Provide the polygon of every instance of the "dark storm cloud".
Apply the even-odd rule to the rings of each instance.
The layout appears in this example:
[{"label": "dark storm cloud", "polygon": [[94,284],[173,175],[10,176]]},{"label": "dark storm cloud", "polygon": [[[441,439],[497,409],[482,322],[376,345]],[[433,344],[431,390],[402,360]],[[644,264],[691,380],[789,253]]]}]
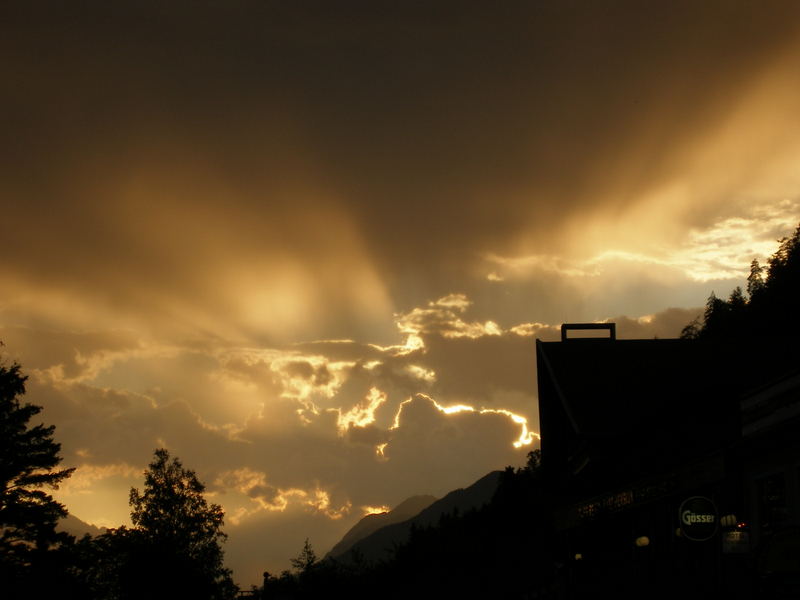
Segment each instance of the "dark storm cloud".
[{"label": "dark storm cloud", "polygon": [[[544,245],[576,211],[601,204],[610,212],[637,200],[637,191],[679,168],[681,151],[713,128],[734,108],[738,96],[785,48],[796,32],[796,3],[698,2],[657,3],[605,2],[445,3],[84,3],[80,5],[42,2],[5,7],[3,17],[3,128],[12,143],[3,146],[3,194],[9,205],[3,236],[12,242],[10,260],[26,266],[25,279],[72,278],[91,284],[108,282],[98,301],[124,303],[126,295],[150,304],[149,288],[198,292],[213,309],[226,305],[196,281],[191,254],[180,249],[191,241],[198,261],[221,262],[229,237],[214,235],[214,224],[237,230],[258,249],[273,253],[279,247],[305,265],[326,251],[337,253],[336,241],[319,237],[320,224],[303,236],[303,216],[328,212],[344,215],[383,274],[393,298],[408,307],[420,285],[433,297],[449,292],[477,253],[501,250],[524,235],[528,245]],[[139,274],[138,290],[126,274]],[[134,198],[122,191],[136,186]]]}]

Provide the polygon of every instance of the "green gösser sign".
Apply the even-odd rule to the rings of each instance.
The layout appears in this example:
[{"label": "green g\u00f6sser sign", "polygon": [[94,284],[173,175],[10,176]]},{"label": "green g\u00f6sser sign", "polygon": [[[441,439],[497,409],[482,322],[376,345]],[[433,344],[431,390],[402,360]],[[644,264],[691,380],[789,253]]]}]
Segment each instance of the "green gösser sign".
[{"label": "green g\u00f6sser sign", "polygon": [[713,501],[708,498],[700,496],[694,496],[683,501],[680,506],[679,513],[680,530],[687,539],[694,541],[706,541],[712,538],[717,531],[718,523],[718,513]]}]

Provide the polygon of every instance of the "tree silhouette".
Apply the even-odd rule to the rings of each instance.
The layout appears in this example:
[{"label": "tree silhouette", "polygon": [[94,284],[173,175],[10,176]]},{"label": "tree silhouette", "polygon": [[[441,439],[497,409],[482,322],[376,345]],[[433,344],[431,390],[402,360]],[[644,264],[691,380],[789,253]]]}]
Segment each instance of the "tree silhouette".
[{"label": "tree silhouette", "polygon": [[746,340],[750,342],[761,342],[778,347],[776,341],[794,339],[800,334],[800,315],[796,308],[800,302],[800,225],[792,236],[778,239],[779,247],[768,260],[766,269],[756,260],[752,260],[747,281],[747,298],[741,288],[734,289],[727,301],[719,298],[712,292],[708,299],[702,319],[691,322],[682,330],[682,338],[713,340]]},{"label": "tree silhouette", "polygon": [[750,273],[747,279],[747,292],[749,297],[751,298],[759,293],[763,289],[764,285],[763,274],[764,269],[756,258],[751,262]]},{"label": "tree silhouette", "polygon": [[26,377],[21,374],[19,365],[15,363],[9,367],[0,364],[0,580],[6,584],[8,593],[15,583],[30,577],[30,570],[41,556],[59,543],[70,541],[72,537],[55,531],[56,522],[67,514],[67,510],[41,487],[57,488],[59,483],[71,475],[74,469],[55,469],[62,460],[59,455],[60,445],[53,440],[54,426],[30,425],[29,421],[43,409],[39,406],[21,402],[20,398],[25,392]]},{"label": "tree silhouette", "polygon": [[227,536],[221,531],[224,515],[220,505],[207,503],[203,495],[205,488],[192,470],[186,469],[176,457],[171,459],[167,449],[157,449],[146,471],[143,491],[131,488],[130,499],[132,528],[120,527],[92,540],[83,540],[78,545],[83,555],[85,581],[95,598],[122,600],[190,598],[194,600],[222,600],[234,597],[237,589],[231,578],[231,571],[223,566],[223,551],[220,544]]},{"label": "tree silhouette", "polygon": [[177,458],[170,459],[168,451],[164,448],[155,450],[153,459],[145,473],[145,484],[142,492],[135,488],[130,490],[131,519],[136,537],[134,544],[134,553],[144,550],[145,556],[138,556],[138,566],[148,568],[157,581],[163,582],[162,595],[170,597],[177,593],[188,597],[216,599],[230,597],[235,591],[230,570],[223,567],[223,552],[220,544],[227,536],[221,530],[224,514],[222,508],[216,504],[208,504],[203,495],[205,488],[192,470],[185,469]]},{"label": "tree silhouette", "polygon": [[291,559],[292,568],[301,573],[306,573],[310,571],[318,561],[317,557],[308,539],[306,537],[303,548],[297,557]]}]

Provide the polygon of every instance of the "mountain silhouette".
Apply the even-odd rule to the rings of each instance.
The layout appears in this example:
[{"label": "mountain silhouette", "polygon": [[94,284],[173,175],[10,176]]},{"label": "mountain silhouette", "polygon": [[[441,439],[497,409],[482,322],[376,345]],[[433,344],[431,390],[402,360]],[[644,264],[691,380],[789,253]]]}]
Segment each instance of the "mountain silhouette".
[{"label": "mountain silhouette", "polygon": [[71,514],[67,514],[64,518],[60,519],[56,527],[60,531],[62,531],[74,536],[79,539],[87,533],[93,537],[101,535],[106,532],[106,528],[100,528],[83,521]]},{"label": "mountain silhouette", "polygon": [[412,526],[423,528],[437,524],[443,515],[452,514],[457,511],[462,514],[473,509],[478,509],[490,501],[496,491],[502,471],[493,471],[466,488],[460,488],[450,492],[441,499],[434,502],[422,510],[417,515],[400,522],[385,525],[353,543],[341,553],[336,553],[337,547],[344,542],[350,532],[329,552],[328,556],[342,560],[349,560],[351,556],[350,550],[357,551],[366,561],[380,561],[388,558],[391,551],[408,540]]},{"label": "mountain silhouette", "polygon": [[356,523],[328,553],[326,557],[338,557],[348,552],[355,543],[370,535],[374,532],[386,526],[405,521],[414,517],[438,499],[434,496],[426,495],[421,495],[408,498],[390,511],[377,514],[369,514]]}]

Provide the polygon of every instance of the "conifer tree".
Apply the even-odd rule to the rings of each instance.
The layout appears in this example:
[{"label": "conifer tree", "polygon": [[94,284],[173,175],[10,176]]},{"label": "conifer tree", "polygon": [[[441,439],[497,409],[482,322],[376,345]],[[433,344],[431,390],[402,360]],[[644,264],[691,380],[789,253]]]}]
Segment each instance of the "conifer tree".
[{"label": "conifer tree", "polygon": [[19,365],[15,363],[9,367],[0,364],[0,561],[5,574],[29,567],[33,556],[48,549],[58,542],[67,539],[55,531],[57,520],[67,515],[67,510],[42,488],[55,488],[72,473],[74,469],[56,469],[62,459],[59,455],[60,445],[52,439],[55,427],[42,424],[31,425],[29,421],[43,409],[39,406],[22,402],[20,398],[24,395],[27,377],[21,374]]},{"label": "conifer tree", "polygon": [[[681,337],[690,339],[721,340],[746,340],[750,343],[757,342],[776,349],[790,340],[795,341],[800,334],[800,314],[797,309],[800,298],[800,224],[791,237],[784,237],[778,240],[778,248],[768,260],[766,269],[755,258],[751,263],[747,283],[747,299],[740,288],[734,289],[727,301],[719,298],[712,292],[708,299],[703,317],[690,323],[682,330]],[[793,351],[775,354],[781,361],[790,363],[796,353],[796,345],[792,344]]]},{"label": "conifer tree", "polygon": [[308,539],[306,537],[303,548],[297,557],[291,559],[292,566],[298,573],[307,573],[316,565],[318,560],[316,554]]},{"label": "conifer tree", "polygon": [[764,269],[756,258],[751,262],[750,273],[747,279],[747,293],[751,300],[756,295],[760,293],[764,286],[763,273]]}]

